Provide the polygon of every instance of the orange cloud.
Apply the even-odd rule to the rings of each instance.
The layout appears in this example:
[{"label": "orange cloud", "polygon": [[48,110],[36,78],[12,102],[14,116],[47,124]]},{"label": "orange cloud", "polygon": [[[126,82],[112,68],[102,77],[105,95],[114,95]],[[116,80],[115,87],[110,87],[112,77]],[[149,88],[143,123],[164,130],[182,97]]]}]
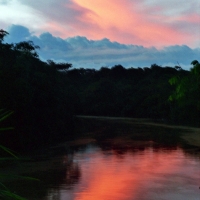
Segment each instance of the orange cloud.
[{"label": "orange cloud", "polygon": [[[158,47],[174,45],[184,45],[199,47],[199,29],[200,17],[198,7],[195,0],[186,1],[180,4],[178,0],[176,1],[171,0],[165,1],[153,0],[155,1],[143,0],[71,0],[58,0],[44,1],[39,4],[35,1],[28,0],[30,1],[20,1],[13,4],[0,5],[5,12],[5,16],[0,19],[0,23],[7,24],[14,23],[29,27],[32,31],[37,33],[37,35],[43,32],[50,32],[55,35],[64,38],[76,36],[85,36],[89,39],[99,40],[106,37],[112,41],[116,41],[125,44],[143,45],[144,47],[154,46]],[[17,8],[16,10],[16,6],[22,11],[20,15]]]},{"label": "orange cloud", "polygon": [[[74,0],[76,5],[86,9],[92,12],[87,12],[84,17],[85,19],[82,18],[81,20],[90,24],[94,25],[88,29],[81,30],[82,35],[86,35],[92,39],[100,39],[106,37],[112,40],[118,41],[122,43],[130,44],[135,44],[147,46],[160,46],[178,44],[184,44],[184,42],[192,39],[185,33],[179,31],[168,25],[167,18],[160,16],[153,16],[147,13],[139,7],[137,1],[135,2],[128,0],[112,0],[106,1],[98,0],[92,1],[94,0]],[[156,7],[156,10],[160,10],[162,8]]]},{"label": "orange cloud", "polygon": [[[53,0],[50,2],[44,1],[40,4],[30,0],[20,4],[20,9],[24,3],[26,5],[23,8],[23,19],[27,18],[28,23],[28,27],[32,27],[37,34],[48,31],[57,36],[64,38],[76,36],[85,36],[89,39],[99,40],[106,37],[112,41],[116,41],[125,44],[143,45],[144,47],[154,46],[158,47],[174,45],[185,45],[198,47],[197,43],[199,40],[199,30],[200,16],[196,5],[196,1],[185,2],[179,5],[179,1],[170,0],[166,2],[157,0],[153,1],[145,0],[77,0]],[[16,24],[20,23],[27,26],[27,24],[22,23],[18,13],[13,11],[13,19],[17,18]],[[14,6],[6,8],[7,10],[11,10],[15,8]],[[11,21],[13,20],[8,20],[4,17],[6,21]],[[27,13],[27,9],[24,8],[29,8]]]}]

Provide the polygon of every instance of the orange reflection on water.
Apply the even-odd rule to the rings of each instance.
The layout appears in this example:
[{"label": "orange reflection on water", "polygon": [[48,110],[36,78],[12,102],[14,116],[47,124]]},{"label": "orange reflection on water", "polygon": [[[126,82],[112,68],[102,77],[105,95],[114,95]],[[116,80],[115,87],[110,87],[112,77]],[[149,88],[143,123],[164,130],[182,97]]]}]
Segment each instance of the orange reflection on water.
[{"label": "orange reflection on water", "polygon": [[82,177],[81,181],[77,189],[76,188],[75,200],[118,200],[135,199],[139,196],[141,197],[145,195],[144,193],[149,190],[152,186],[160,188],[165,182],[167,183],[173,179],[174,174],[177,174],[184,163],[180,158],[183,157],[183,153],[181,150],[171,151],[154,151],[150,148],[144,151],[132,152],[127,153],[119,157],[111,152],[106,155],[99,151],[88,156],[91,158],[82,160],[78,162],[80,162]]}]

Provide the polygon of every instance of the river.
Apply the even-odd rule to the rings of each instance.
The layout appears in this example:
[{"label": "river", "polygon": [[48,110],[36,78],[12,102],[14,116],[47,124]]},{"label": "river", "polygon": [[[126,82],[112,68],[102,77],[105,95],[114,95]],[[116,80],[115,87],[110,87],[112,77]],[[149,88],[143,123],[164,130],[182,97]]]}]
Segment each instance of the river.
[{"label": "river", "polygon": [[200,200],[200,152],[192,148],[184,149],[178,144],[168,145],[159,144],[152,141],[140,141],[140,142],[133,140],[131,143],[126,140],[121,138],[117,140],[112,139],[99,141],[91,141],[83,145],[78,145],[72,148],[55,148],[55,152],[51,157],[43,155],[30,161],[25,161],[20,164],[16,170],[22,170],[24,175],[34,177],[40,179],[36,181],[18,178],[7,183],[8,187],[12,188],[16,193],[20,194],[30,200]]}]

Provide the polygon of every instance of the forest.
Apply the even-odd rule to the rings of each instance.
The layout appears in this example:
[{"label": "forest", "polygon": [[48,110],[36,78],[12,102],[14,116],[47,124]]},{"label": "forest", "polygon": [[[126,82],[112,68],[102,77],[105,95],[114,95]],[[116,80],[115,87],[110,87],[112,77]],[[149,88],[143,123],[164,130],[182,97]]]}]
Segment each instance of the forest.
[{"label": "forest", "polygon": [[64,140],[70,140],[80,136],[75,131],[77,115],[128,117],[133,118],[148,118],[159,122],[188,125],[198,127],[200,126],[200,65],[197,60],[191,61],[192,67],[189,71],[182,69],[180,65],[172,67],[168,66],[163,67],[156,64],[142,68],[126,68],[119,64],[112,67],[102,67],[98,70],[94,69],[76,68],[70,63],[57,63],[52,60],[42,61],[36,51],[40,48],[31,41],[25,41],[13,44],[4,43],[4,37],[9,34],[5,30],[0,30],[0,109],[1,114],[13,112],[6,120],[1,121],[1,127],[13,127],[13,130],[8,130],[0,135],[1,144],[17,150],[27,149],[28,150],[36,149],[41,146]]}]

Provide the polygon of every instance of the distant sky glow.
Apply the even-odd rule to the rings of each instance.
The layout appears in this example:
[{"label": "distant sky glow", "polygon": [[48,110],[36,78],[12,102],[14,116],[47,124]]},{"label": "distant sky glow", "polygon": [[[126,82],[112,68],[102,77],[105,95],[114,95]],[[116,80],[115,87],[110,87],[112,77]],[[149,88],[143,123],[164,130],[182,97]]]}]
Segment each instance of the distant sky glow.
[{"label": "distant sky glow", "polygon": [[146,48],[150,48],[154,47],[158,49],[162,49],[169,46],[181,46],[185,45],[190,48],[195,49],[200,47],[200,0],[189,0],[191,1],[175,0],[162,1],[158,0],[108,0],[50,0],[46,1],[20,0],[0,0],[0,27],[9,31],[13,25],[19,25],[28,28],[32,36],[39,36],[44,33],[50,33],[55,37],[59,37],[64,40],[70,37],[83,36],[90,40],[101,40],[106,37],[112,42],[117,42],[121,44],[142,46]]}]

